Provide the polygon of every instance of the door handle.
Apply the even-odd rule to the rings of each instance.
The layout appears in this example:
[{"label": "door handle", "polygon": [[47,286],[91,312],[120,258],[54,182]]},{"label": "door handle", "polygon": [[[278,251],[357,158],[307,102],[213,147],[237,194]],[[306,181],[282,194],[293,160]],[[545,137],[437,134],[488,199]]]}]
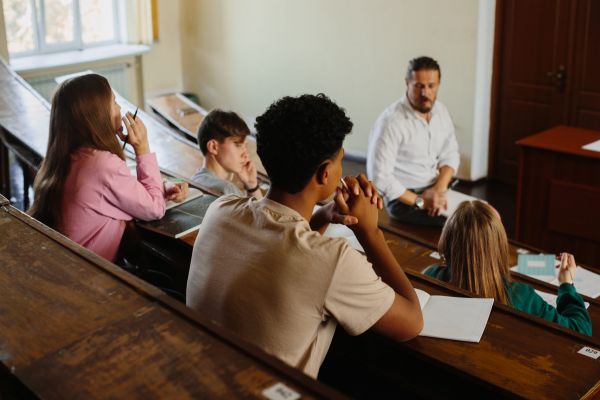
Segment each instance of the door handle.
[{"label": "door handle", "polygon": [[555,84],[559,92],[563,93],[565,89],[567,76],[566,69],[564,65],[559,65],[556,72],[549,72],[548,71],[547,76],[551,78],[554,77],[555,79]]}]

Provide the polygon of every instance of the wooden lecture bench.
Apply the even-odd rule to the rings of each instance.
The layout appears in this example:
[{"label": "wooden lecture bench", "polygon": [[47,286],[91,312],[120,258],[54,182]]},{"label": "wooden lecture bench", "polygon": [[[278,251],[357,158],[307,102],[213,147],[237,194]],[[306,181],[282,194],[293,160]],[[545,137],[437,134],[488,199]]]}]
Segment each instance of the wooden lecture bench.
[{"label": "wooden lecture bench", "polygon": [[6,198],[0,197],[0,224],[2,231],[0,238],[0,325],[1,337],[0,348],[4,394],[9,393],[6,384],[13,377],[24,386],[15,383],[14,390],[41,398],[263,398],[263,391],[279,382],[306,398],[340,398],[338,394],[212,323],[156,289],[10,206]]},{"label": "wooden lecture bench", "polygon": [[[460,391],[462,384],[475,385],[470,390],[480,393],[494,393],[498,396],[536,398],[547,396],[554,398],[593,398],[600,395],[600,361],[576,353],[585,346],[600,350],[600,341],[577,333],[560,326],[503,305],[495,304],[480,344],[421,337],[402,343],[397,343],[373,333],[354,338],[338,332],[333,344],[335,350],[330,358],[329,365],[323,372],[326,376],[324,382],[344,391],[337,369],[348,365],[377,371],[378,384],[367,384],[368,392],[350,391],[348,395],[369,396],[377,385],[381,395],[396,393],[403,387],[407,390],[417,390],[409,386],[419,376],[413,376],[409,379],[401,379],[394,369],[400,367],[385,363],[381,359],[394,360],[400,364],[417,364],[424,370],[452,376],[460,383],[453,389]],[[411,262],[425,256],[436,262],[429,257],[430,249],[406,239],[386,232],[386,239],[398,261],[404,268],[413,286],[434,294],[465,297],[477,297],[470,293],[433,278],[420,274],[421,269],[411,267]],[[193,247],[197,233],[193,232],[179,240]],[[572,373],[572,368],[561,369],[560,365],[570,365],[586,371],[587,376]],[[431,396],[435,397],[449,392],[432,392]],[[352,380],[344,380],[350,386]]]}]

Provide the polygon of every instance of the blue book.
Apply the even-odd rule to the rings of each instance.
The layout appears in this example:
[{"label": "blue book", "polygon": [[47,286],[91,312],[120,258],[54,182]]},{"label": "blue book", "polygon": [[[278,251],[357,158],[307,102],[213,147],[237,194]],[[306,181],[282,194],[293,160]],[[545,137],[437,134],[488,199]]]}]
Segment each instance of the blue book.
[{"label": "blue book", "polygon": [[553,276],[556,274],[555,269],[555,255],[551,254],[518,254],[518,262],[517,271],[520,273],[531,276]]}]

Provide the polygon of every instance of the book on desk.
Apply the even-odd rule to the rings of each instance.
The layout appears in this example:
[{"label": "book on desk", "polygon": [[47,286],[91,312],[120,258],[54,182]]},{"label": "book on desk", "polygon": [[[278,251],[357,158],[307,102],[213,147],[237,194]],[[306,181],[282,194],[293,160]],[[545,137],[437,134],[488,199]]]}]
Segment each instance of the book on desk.
[{"label": "book on desk", "polygon": [[142,228],[156,232],[163,235],[177,239],[187,234],[199,229],[207,210],[211,203],[218,198],[212,195],[203,193],[199,196],[167,210],[164,216],[160,220],[150,221],[139,221],[137,225]]}]

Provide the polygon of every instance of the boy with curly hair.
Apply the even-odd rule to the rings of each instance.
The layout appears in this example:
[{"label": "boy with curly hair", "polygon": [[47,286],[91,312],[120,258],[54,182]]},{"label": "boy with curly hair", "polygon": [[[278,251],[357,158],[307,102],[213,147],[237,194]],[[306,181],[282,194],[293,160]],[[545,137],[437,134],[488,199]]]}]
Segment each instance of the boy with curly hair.
[{"label": "boy with curly hair", "polygon": [[[312,377],[316,377],[338,323],[350,334],[357,335],[371,328],[380,333],[400,341],[411,339],[422,329],[422,314],[415,291],[389,249],[377,224],[378,209],[383,205],[373,186],[363,175],[344,178],[346,189],[337,188],[342,176],[343,139],[352,130],[352,123],[342,110],[323,94],[281,98],[256,120],[258,154],[271,179],[271,188],[263,200],[226,196],[215,201],[207,212],[194,246],[187,288],[187,305]],[[322,236],[329,223],[344,223],[352,229],[365,250],[367,257],[354,250],[345,239]],[[335,192],[335,200],[312,214],[315,204],[330,197]]]}]

